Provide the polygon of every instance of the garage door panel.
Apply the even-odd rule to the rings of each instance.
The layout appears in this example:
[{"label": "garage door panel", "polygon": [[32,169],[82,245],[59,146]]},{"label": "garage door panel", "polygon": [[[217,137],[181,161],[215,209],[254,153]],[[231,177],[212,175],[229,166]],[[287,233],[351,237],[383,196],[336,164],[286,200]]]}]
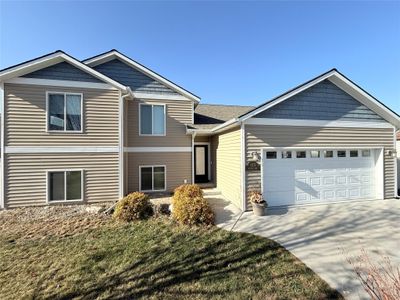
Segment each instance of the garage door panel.
[{"label": "garage door panel", "polygon": [[[277,159],[264,159],[263,164],[263,182],[264,196],[271,206],[328,202],[358,199],[374,199],[376,194],[375,181],[375,163],[374,156],[364,157],[349,157],[350,151],[346,150],[347,157],[338,157],[336,150],[333,158],[312,158],[308,150],[306,158],[298,158],[293,154],[291,159],[279,159],[280,153],[278,152]],[[357,153],[361,154],[361,150]],[[372,155],[374,150],[371,150]]]}]

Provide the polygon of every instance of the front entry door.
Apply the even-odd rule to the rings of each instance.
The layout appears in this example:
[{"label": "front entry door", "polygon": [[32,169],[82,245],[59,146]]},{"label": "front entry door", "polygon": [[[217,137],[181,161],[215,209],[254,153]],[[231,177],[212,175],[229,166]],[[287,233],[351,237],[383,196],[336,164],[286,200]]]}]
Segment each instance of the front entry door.
[{"label": "front entry door", "polygon": [[195,145],[194,148],[195,152],[194,156],[195,164],[195,182],[197,183],[201,183],[208,182],[208,151],[208,145]]}]

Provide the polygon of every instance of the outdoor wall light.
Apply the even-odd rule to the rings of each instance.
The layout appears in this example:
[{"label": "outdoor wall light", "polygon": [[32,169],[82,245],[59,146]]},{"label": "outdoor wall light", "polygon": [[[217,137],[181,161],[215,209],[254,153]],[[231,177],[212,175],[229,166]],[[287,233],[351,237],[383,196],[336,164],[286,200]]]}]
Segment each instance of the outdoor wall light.
[{"label": "outdoor wall light", "polygon": [[252,160],[258,162],[260,160],[260,156],[257,152],[253,152],[251,153],[252,157]]}]

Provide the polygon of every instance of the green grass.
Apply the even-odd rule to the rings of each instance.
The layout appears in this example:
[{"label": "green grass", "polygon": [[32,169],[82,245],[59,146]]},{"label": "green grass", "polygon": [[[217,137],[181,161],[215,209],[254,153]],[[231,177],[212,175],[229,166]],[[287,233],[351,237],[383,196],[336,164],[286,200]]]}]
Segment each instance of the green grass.
[{"label": "green grass", "polygon": [[111,221],[70,235],[35,235],[31,233],[27,239],[21,232],[0,230],[0,299],[20,298],[62,299],[78,298],[85,299],[125,298],[168,299],[341,299],[340,295],[286,250],[271,240],[247,234],[229,232],[215,228],[211,229],[196,229],[178,226],[167,220],[151,219],[152,220],[128,224],[115,224]]}]

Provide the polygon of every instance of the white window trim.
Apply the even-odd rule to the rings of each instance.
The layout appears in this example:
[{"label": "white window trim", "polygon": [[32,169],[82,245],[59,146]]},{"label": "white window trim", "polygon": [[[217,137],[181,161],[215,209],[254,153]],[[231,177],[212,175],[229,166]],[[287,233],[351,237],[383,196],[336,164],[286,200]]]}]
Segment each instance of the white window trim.
[{"label": "white window trim", "polygon": [[[80,134],[78,133],[83,133],[83,121],[84,117],[83,104],[83,93],[64,92],[50,91],[46,91],[46,132],[51,133],[60,133],[64,134],[75,133]],[[51,94],[55,94],[64,95],[64,130],[50,130],[49,127],[49,95]],[[67,130],[66,127],[66,95],[79,95],[81,98],[81,130]]]},{"label": "white window trim", "polygon": [[[84,196],[84,169],[52,169],[46,171],[46,202],[47,204],[60,203],[79,202],[83,202],[85,197]],[[49,189],[50,189],[49,182],[49,174],[55,172],[64,172],[64,173],[72,171],[80,171],[81,173],[81,199],[76,199],[70,200],[64,199],[66,200],[50,200],[50,196]],[[66,175],[64,175],[64,190],[65,198],[67,194],[67,190]]]},{"label": "white window trim", "polygon": [[[164,103],[139,103],[139,136],[166,136],[166,130],[167,132],[166,123],[167,117],[166,104]],[[141,109],[142,105],[148,105],[152,107],[152,134],[142,134],[141,131]],[[153,122],[154,116],[153,110],[153,106],[163,106],[164,108],[164,133],[162,134],[154,134]]]},{"label": "white window trim", "polygon": [[[166,165],[140,165],[139,168],[139,191],[142,192],[162,192],[166,191],[167,185],[167,170]],[[144,168],[149,168],[151,167],[152,169],[152,190],[142,190],[141,187],[141,169]],[[163,167],[164,169],[164,189],[159,190],[155,190],[154,187],[154,168],[156,167]]]}]

